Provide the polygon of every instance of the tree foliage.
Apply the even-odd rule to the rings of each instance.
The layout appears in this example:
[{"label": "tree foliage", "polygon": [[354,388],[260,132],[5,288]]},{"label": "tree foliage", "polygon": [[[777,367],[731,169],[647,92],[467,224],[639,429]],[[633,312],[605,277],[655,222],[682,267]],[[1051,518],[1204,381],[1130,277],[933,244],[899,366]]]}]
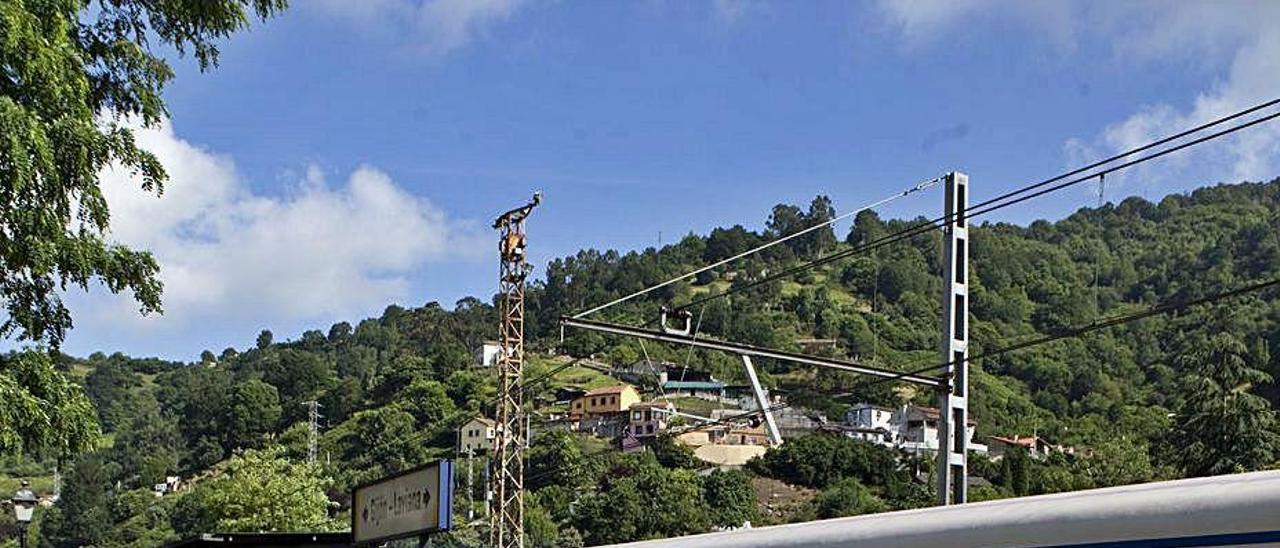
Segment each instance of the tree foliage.
[{"label": "tree foliage", "polygon": [[1272,381],[1270,375],[1248,366],[1246,346],[1230,333],[1220,333],[1210,338],[1206,346],[1198,348],[1181,359],[1180,367],[1189,374],[1184,388],[1185,400],[1178,413],[1177,426],[1174,431],[1175,446],[1179,448],[1175,458],[1190,477],[1248,471],[1275,462],[1280,443],[1274,411],[1266,399],[1250,392],[1253,386]]},{"label": "tree foliage", "polygon": [[99,431],[94,408],[80,386],[71,382],[56,370],[48,354],[33,349],[0,357],[0,401],[5,402],[0,407],[0,454],[24,453],[33,454],[49,453],[61,457],[72,455],[88,448],[96,441]]},{"label": "tree foliage", "polygon": [[242,532],[304,531],[324,531],[336,526],[328,516],[328,499],[324,493],[331,481],[323,476],[316,465],[290,462],[273,450],[248,450],[234,456],[215,470],[215,476],[200,482],[192,491],[181,498],[174,509],[173,525],[180,534],[188,535],[211,531]]},{"label": "tree foliage", "polygon": [[150,254],[107,241],[111,218],[98,177],[109,166],[130,173],[144,192],[161,193],[167,173],[154,155],[136,145],[131,124],[156,125],[167,115],[161,91],[175,73],[162,54],[164,47],[194,54],[203,70],[217,64],[217,41],[246,26],[251,14],[265,18],[283,7],[284,0],[220,0],[195,4],[175,0],[141,1],[50,0],[35,2],[5,2],[0,10],[0,104],[0,248],[0,296],[7,312],[0,335],[16,334],[23,339],[44,340],[57,347],[73,320],[58,294],[69,284],[85,289],[97,281],[114,293],[130,291],[143,312],[159,312],[161,287],[157,263]]}]

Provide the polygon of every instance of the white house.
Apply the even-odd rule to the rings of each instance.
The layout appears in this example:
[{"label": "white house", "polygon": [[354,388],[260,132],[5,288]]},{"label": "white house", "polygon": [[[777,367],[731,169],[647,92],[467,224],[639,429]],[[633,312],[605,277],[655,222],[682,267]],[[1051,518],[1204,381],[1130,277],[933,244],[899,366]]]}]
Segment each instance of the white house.
[{"label": "white house", "polygon": [[[911,452],[936,451],[938,447],[938,431],[939,411],[935,408],[911,405],[895,410],[860,402],[848,410],[845,417],[845,423],[847,427],[844,431],[848,436],[902,449]],[[974,443],[973,439],[976,423],[971,417],[965,427],[969,450],[985,454],[988,449],[985,445]]]},{"label": "white house", "polygon": [[846,413],[845,425],[852,427],[844,431],[848,436],[888,446],[893,446],[897,444],[900,438],[899,427],[895,419],[896,413],[892,408],[878,406],[868,403],[859,403],[850,408]]},{"label": "white house", "polygon": [[494,341],[486,341],[473,352],[474,364],[479,367],[491,367],[496,365],[501,349],[500,345]]},{"label": "white house", "polygon": [[[940,413],[937,408],[909,405],[901,410],[897,419],[899,423],[899,431],[901,435],[899,446],[903,449],[911,452],[934,451],[938,450],[938,424]],[[977,422],[969,418],[965,430],[968,448],[972,451],[985,454],[988,448],[984,445],[972,442]]]},{"label": "white house", "polygon": [[474,453],[484,452],[492,448],[498,431],[498,427],[495,421],[482,417],[476,417],[459,428],[458,435],[457,449],[459,453],[466,453],[470,451]]}]

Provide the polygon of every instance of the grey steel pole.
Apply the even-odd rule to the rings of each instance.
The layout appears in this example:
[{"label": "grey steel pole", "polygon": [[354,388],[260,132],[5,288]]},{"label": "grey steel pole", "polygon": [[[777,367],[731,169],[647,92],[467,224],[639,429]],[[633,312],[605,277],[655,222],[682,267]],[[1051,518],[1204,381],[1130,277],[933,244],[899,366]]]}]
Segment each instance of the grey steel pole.
[{"label": "grey steel pole", "polygon": [[968,364],[966,360],[968,339],[969,310],[968,293],[968,238],[966,212],[968,200],[968,176],[962,173],[953,172],[944,177],[945,199],[944,213],[949,222],[945,225],[943,264],[943,292],[941,349],[943,361],[950,363],[943,372],[943,382],[938,391],[938,409],[937,488],[940,505],[964,503],[967,499],[967,455],[968,445],[967,426]]}]

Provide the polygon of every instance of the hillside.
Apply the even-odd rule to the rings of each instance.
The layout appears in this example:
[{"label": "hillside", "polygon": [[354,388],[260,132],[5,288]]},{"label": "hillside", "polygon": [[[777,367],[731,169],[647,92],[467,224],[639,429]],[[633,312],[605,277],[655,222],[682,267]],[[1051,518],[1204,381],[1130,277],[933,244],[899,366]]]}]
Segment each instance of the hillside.
[{"label": "hillside", "polygon": [[[144,545],[222,523],[189,495],[137,498],[169,475],[193,478],[217,477],[237,451],[254,448],[282,461],[303,462],[307,452],[307,400],[318,400],[324,419],[314,474],[341,510],[326,527],[342,527],[350,486],[452,453],[455,427],[486,409],[495,392],[491,371],[472,367],[472,350],[496,334],[497,317],[491,302],[469,297],[448,308],[434,302],[414,309],[390,305],[380,317],[335,325],[282,342],[265,330],[251,348],[204,352],[199,363],[177,363],[118,355],[63,359],[62,367],[82,380],[106,434],[102,449],[70,464],[63,494],[42,532],[52,544]],[[1139,198],[1087,209],[1055,222],[974,224],[971,230],[972,343],[977,353],[1162,302],[1208,295],[1280,274],[1280,179],[1267,183],[1221,185],[1151,203]],[[1202,373],[1188,356],[1225,332],[1242,345],[1241,360],[1275,378],[1280,364],[1267,350],[1280,342],[1280,305],[1266,295],[1145,320],[973,364],[972,412],[980,436],[1038,435],[1056,444],[1089,448],[1094,460],[994,464],[979,459],[973,470],[994,484],[979,494],[995,497],[1124,483],[1197,473],[1178,454],[1179,410],[1188,408],[1186,379]],[[791,444],[743,472],[697,477],[679,447],[658,448],[647,457],[623,457],[591,439],[553,432],[534,444],[529,517],[540,542],[569,545],[704,531],[753,517],[757,524],[925,505],[928,487],[901,470],[877,450],[828,440]],[[866,254],[843,259],[785,282],[761,285],[693,309],[700,334],[799,351],[801,339],[833,340],[822,351],[906,371],[936,362],[940,237],[934,232]],[[782,204],[773,210],[764,234],[737,226],[685,237],[674,245],[630,253],[590,250],[552,261],[528,292],[531,379],[578,355],[611,364],[629,364],[645,358],[680,363],[730,382],[742,380],[735,357],[568,330],[562,344],[557,317],[620,296],[832,216],[832,203],[819,196],[807,210]],[[679,304],[905,228],[917,220],[888,220],[863,212],[848,235],[820,231],[725,269],[611,309],[600,318],[639,325],[652,320],[663,303]],[[837,419],[851,403],[930,403],[930,395],[888,386],[860,389],[857,377],[764,361],[764,383],[818,413]],[[818,490],[780,515],[759,515],[750,474]],[[825,479],[799,477],[781,460],[812,458],[833,442],[865,466]],[[556,387],[597,387],[610,382],[599,371],[579,366],[561,370],[537,387],[532,399],[550,401]],[[1269,381],[1240,384],[1277,406],[1280,387]],[[53,463],[7,462],[10,476],[50,470]],[[623,507],[636,509],[634,520],[604,520]],[[736,506],[705,503],[750,491]],[[73,510],[96,505],[118,510],[75,515]],[[1276,463],[1274,451],[1239,465]],[[453,536],[461,546],[477,533],[469,528]]]}]

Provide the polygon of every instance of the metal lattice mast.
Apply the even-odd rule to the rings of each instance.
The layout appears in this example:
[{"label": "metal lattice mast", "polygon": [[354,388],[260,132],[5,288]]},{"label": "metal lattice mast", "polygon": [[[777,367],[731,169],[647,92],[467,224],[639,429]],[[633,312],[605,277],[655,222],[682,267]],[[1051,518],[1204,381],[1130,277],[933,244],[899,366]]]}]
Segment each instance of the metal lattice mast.
[{"label": "metal lattice mast", "polygon": [[312,400],[303,403],[308,406],[308,445],[307,462],[314,464],[317,460],[317,453],[319,421],[321,416],[318,410],[320,406],[318,401]]},{"label": "metal lattice mast", "polygon": [[524,421],[522,375],[524,356],[524,281],[531,268],[526,261],[526,241],[524,221],[541,200],[540,194],[535,194],[531,203],[503,214],[493,224],[500,234],[499,250],[501,262],[499,282],[500,306],[499,352],[497,363],[499,394],[493,482],[494,508],[491,531],[491,546],[498,548],[522,548],[524,544],[523,523],[523,453],[527,434]]},{"label": "metal lattice mast", "polygon": [[943,371],[944,382],[939,391],[938,449],[936,466],[937,470],[939,505],[960,504],[967,501],[967,453],[969,440],[967,434],[968,410],[967,404],[968,380],[967,348],[968,342],[968,235],[966,218],[968,177],[964,173],[952,172],[945,177],[945,215],[948,220],[944,233],[942,331],[941,349],[943,361],[950,364]]}]

